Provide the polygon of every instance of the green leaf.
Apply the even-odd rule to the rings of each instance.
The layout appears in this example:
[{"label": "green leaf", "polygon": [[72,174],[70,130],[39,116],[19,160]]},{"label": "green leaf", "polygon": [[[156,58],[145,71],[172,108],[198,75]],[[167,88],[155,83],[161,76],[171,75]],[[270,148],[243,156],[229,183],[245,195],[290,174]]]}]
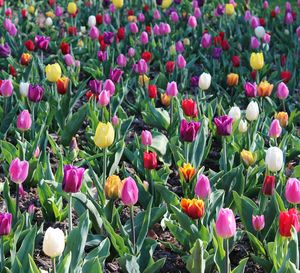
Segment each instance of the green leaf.
[{"label": "green leaf", "polygon": [[245,267],[247,263],[248,259],[249,258],[246,258],[242,259],[239,263],[239,265],[231,272],[234,273],[244,273]]},{"label": "green leaf", "polygon": [[102,268],[100,259],[98,257],[94,257],[93,259],[87,261],[84,265],[82,269],[82,273],[102,273]]},{"label": "green leaf", "polygon": [[64,256],[63,260],[59,263],[57,270],[57,273],[69,273],[71,262],[72,256],[72,252],[69,252],[68,254]]},{"label": "green leaf", "polygon": [[140,273],[140,270],[139,265],[137,261],[137,257],[130,255],[126,254],[126,255],[120,257],[119,260],[122,270],[124,270],[128,273]]},{"label": "green leaf", "polygon": [[108,238],[107,238],[103,240],[98,247],[94,249],[90,252],[89,252],[85,258],[85,262],[95,259],[96,257],[98,258],[100,263],[103,263],[105,260],[110,254],[110,242]]},{"label": "green leaf", "polygon": [[254,249],[257,254],[267,255],[266,254],[266,253],[262,243],[258,238],[251,233],[246,231],[251,244],[253,249]]},{"label": "green leaf", "polygon": [[148,266],[143,272],[144,273],[152,273],[159,272],[160,269],[164,266],[166,259],[167,258],[163,258],[156,261],[156,262]]},{"label": "green leaf", "polygon": [[205,267],[204,250],[204,246],[203,242],[199,239],[197,239],[195,244],[191,251],[191,254],[188,259],[186,265],[186,267],[190,273],[204,273],[205,271]]},{"label": "green leaf", "polygon": [[40,271],[36,265],[33,259],[29,253],[28,256],[30,268],[30,273],[40,273]]}]

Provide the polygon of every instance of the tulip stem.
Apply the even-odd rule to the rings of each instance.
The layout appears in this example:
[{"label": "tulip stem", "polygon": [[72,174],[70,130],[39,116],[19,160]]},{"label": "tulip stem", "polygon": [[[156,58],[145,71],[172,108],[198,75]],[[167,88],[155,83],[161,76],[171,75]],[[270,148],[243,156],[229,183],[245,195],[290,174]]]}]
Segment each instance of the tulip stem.
[{"label": "tulip stem", "polygon": [[135,239],[135,235],[134,220],[134,210],[133,206],[130,206],[130,217],[131,223],[132,235],[133,251],[135,254],[135,243],[136,245]]},{"label": "tulip stem", "polygon": [[55,257],[51,259],[52,263],[52,267],[53,273],[56,273],[56,268]]},{"label": "tulip stem", "polygon": [[72,193],[69,193],[69,209],[68,213],[69,223],[69,234],[71,233],[72,229]]},{"label": "tulip stem", "polygon": [[226,136],[222,137],[223,143],[223,156],[224,170],[226,174],[227,171],[227,149],[226,144],[227,146],[226,141],[226,137],[224,137]]},{"label": "tulip stem", "polygon": [[186,141],[184,143],[185,155],[186,162],[188,165],[189,161],[188,153],[189,155],[188,150],[188,144]]},{"label": "tulip stem", "polygon": [[170,102],[170,127],[172,125],[173,117],[173,97],[171,97]]},{"label": "tulip stem", "polygon": [[5,258],[4,255],[4,237],[2,234],[1,239],[1,272],[3,271],[4,267]]},{"label": "tulip stem", "polygon": [[19,184],[16,184],[16,213],[15,218],[16,216],[16,222],[18,220],[18,216],[19,204]]},{"label": "tulip stem", "polygon": [[231,271],[230,263],[229,252],[229,239],[225,239],[226,249],[226,273],[230,273]]},{"label": "tulip stem", "polygon": [[106,180],[106,176],[107,160],[107,148],[104,148],[103,153],[104,153],[103,164],[103,188],[104,190]]}]

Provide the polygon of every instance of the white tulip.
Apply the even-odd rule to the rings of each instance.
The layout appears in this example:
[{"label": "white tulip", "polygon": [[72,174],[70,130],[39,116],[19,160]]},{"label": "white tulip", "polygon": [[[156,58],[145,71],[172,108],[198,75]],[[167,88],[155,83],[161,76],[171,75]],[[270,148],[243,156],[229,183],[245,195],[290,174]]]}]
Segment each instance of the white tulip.
[{"label": "white tulip", "polygon": [[56,257],[61,255],[64,250],[65,246],[65,239],[63,231],[58,228],[54,229],[50,227],[46,230],[43,242],[43,252],[48,256],[52,258]]},{"label": "white tulip", "polygon": [[87,33],[86,32],[86,27],[85,26],[81,26],[80,28],[80,32],[83,34]]},{"label": "white tulip", "polygon": [[29,87],[29,83],[27,82],[20,82],[19,89],[19,93],[20,91],[21,96],[26,97],[28,96]]},{"label": "white tulip", "polygon": [[290,33],[288,29],[285,29],[284,32],[285,35],[289,35]]},{"label": "white tulip", "polygon": [[210,87],[211,83],[211,75],[208,73],[202,73],[199,78],[199,82],[198,84],[200,89],[202,90],[206,90]]},{"label": "white tulip", "polygon": [[238,129],[240,133],[245,133],[247,130],[248,129],[247,122],[246,120],[240,120],[239,124]]},{"label": "white tulip", "polygon": [[239,107],[235,106],[231,108],[228,114],[233,120],[234,121],[239,120],[241,116],[241,112]]},{"label": "white tulip", "polygon": [[47,273],[49,272],[42,269],[38,269],[40,270],[40,273]]},{"label": "white tulip", "polygon": [[256,34],[257,38],[261,38],[259,39],[263,38],[266,33],[264,27],[260,26],[259,26],[255,28],[255,36]]},{"label": "white tulip", "polygon": [[280,171],[283,166],[283,153],[281,149],[277,147],[270,147],[267,151],[266,153],[265,162],[267,166],[268,170],[269,170],[272,172]]},{"label": "white tulip", "polygon": [[88,25],[90,28],[96,25],[96,17],[92,15],[90,17],[89,15],[88,21]]},{"label": "white tulip", "polygon": [[263,43],[262,46],[263,49],[265,49],[265,51],[269,51],[269,44],[265,43]]},{"label": "white tulip", "polygon": [[45,21],[45,25],[49,27],[53,25],[53,21],[52,18],[48,17],[47,18]]},{"label": "white tulip", "polygon": [[257,102],[253,101],[251,101],[248,105],[246,111],[246,116],[247,120],[252,121],[257,120],[259,115],[259,108]]}]

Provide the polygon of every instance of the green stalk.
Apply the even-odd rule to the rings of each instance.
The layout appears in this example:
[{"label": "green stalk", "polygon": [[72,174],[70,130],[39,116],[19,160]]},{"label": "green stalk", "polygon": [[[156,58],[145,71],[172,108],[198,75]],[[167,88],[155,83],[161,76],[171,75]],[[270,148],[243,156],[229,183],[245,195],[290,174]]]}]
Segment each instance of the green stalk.
[{"label": "green stalk", "polygon": [[72,193],[69,193],[69,208],[68,212],[69,224],[69,234],[71,233],[72,229]]},{"label": "green stalk", "polygon": [[55,261],[55,257],[51,259],[52,263],[52,269],[53,271],[51,272],[56,273],[56,266]]},{"label": "green stalk", "polygon": [[223,148],[224,164],[224,171],[227,172],[227,152],[226,141],[226,137],[224,136],[222,137],[223,143]]},{"label": "green stalk", "polygon": [[103,164],[103,188],[104,190],[106,180],[106,176],[107,162],[107,148],[104,148],[103,153],[104,153]]},{"label": "green stalk", "polygon": [[133,206],[130,206],[130,219],[131,223],[132,235],[133,251],[135,254],[135,246],[136,244],[135,239],[136,241],[135,236],[134,220],[134,213]]},{"label": "green stalk", "polygon": [[230,273],[231,271],[230,263],[229,252],[229,239],[225,239],[226,249],[226,273]]},{"label": "green stalk", "polygon": [[19,204],[19,184],[16,184],[16,216],[15,214],[16,222],[18,220],[18,216]]},{"label": "green stalk", "polygon": [[4,267],[5,258],[4,255],[4,237],[2,234],[1,239],[1,264],[0,269],[1,267],[1,272],[3,271]]}]

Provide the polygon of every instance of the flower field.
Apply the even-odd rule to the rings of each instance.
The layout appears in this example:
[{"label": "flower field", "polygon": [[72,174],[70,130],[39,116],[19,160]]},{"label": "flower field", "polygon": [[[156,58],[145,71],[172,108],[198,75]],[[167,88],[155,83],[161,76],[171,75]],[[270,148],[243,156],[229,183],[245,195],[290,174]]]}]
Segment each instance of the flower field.
[{"label": "flower field", "polygon": [[139,273],[171,272],[210,273],[300,273],[299,222],[300,198],[300,1],[234,0],[227,1],[191,0],[80,0],[76,1],[50,0],[0,0],[0,206],[0,273],[114,273],[118,272]]}]

